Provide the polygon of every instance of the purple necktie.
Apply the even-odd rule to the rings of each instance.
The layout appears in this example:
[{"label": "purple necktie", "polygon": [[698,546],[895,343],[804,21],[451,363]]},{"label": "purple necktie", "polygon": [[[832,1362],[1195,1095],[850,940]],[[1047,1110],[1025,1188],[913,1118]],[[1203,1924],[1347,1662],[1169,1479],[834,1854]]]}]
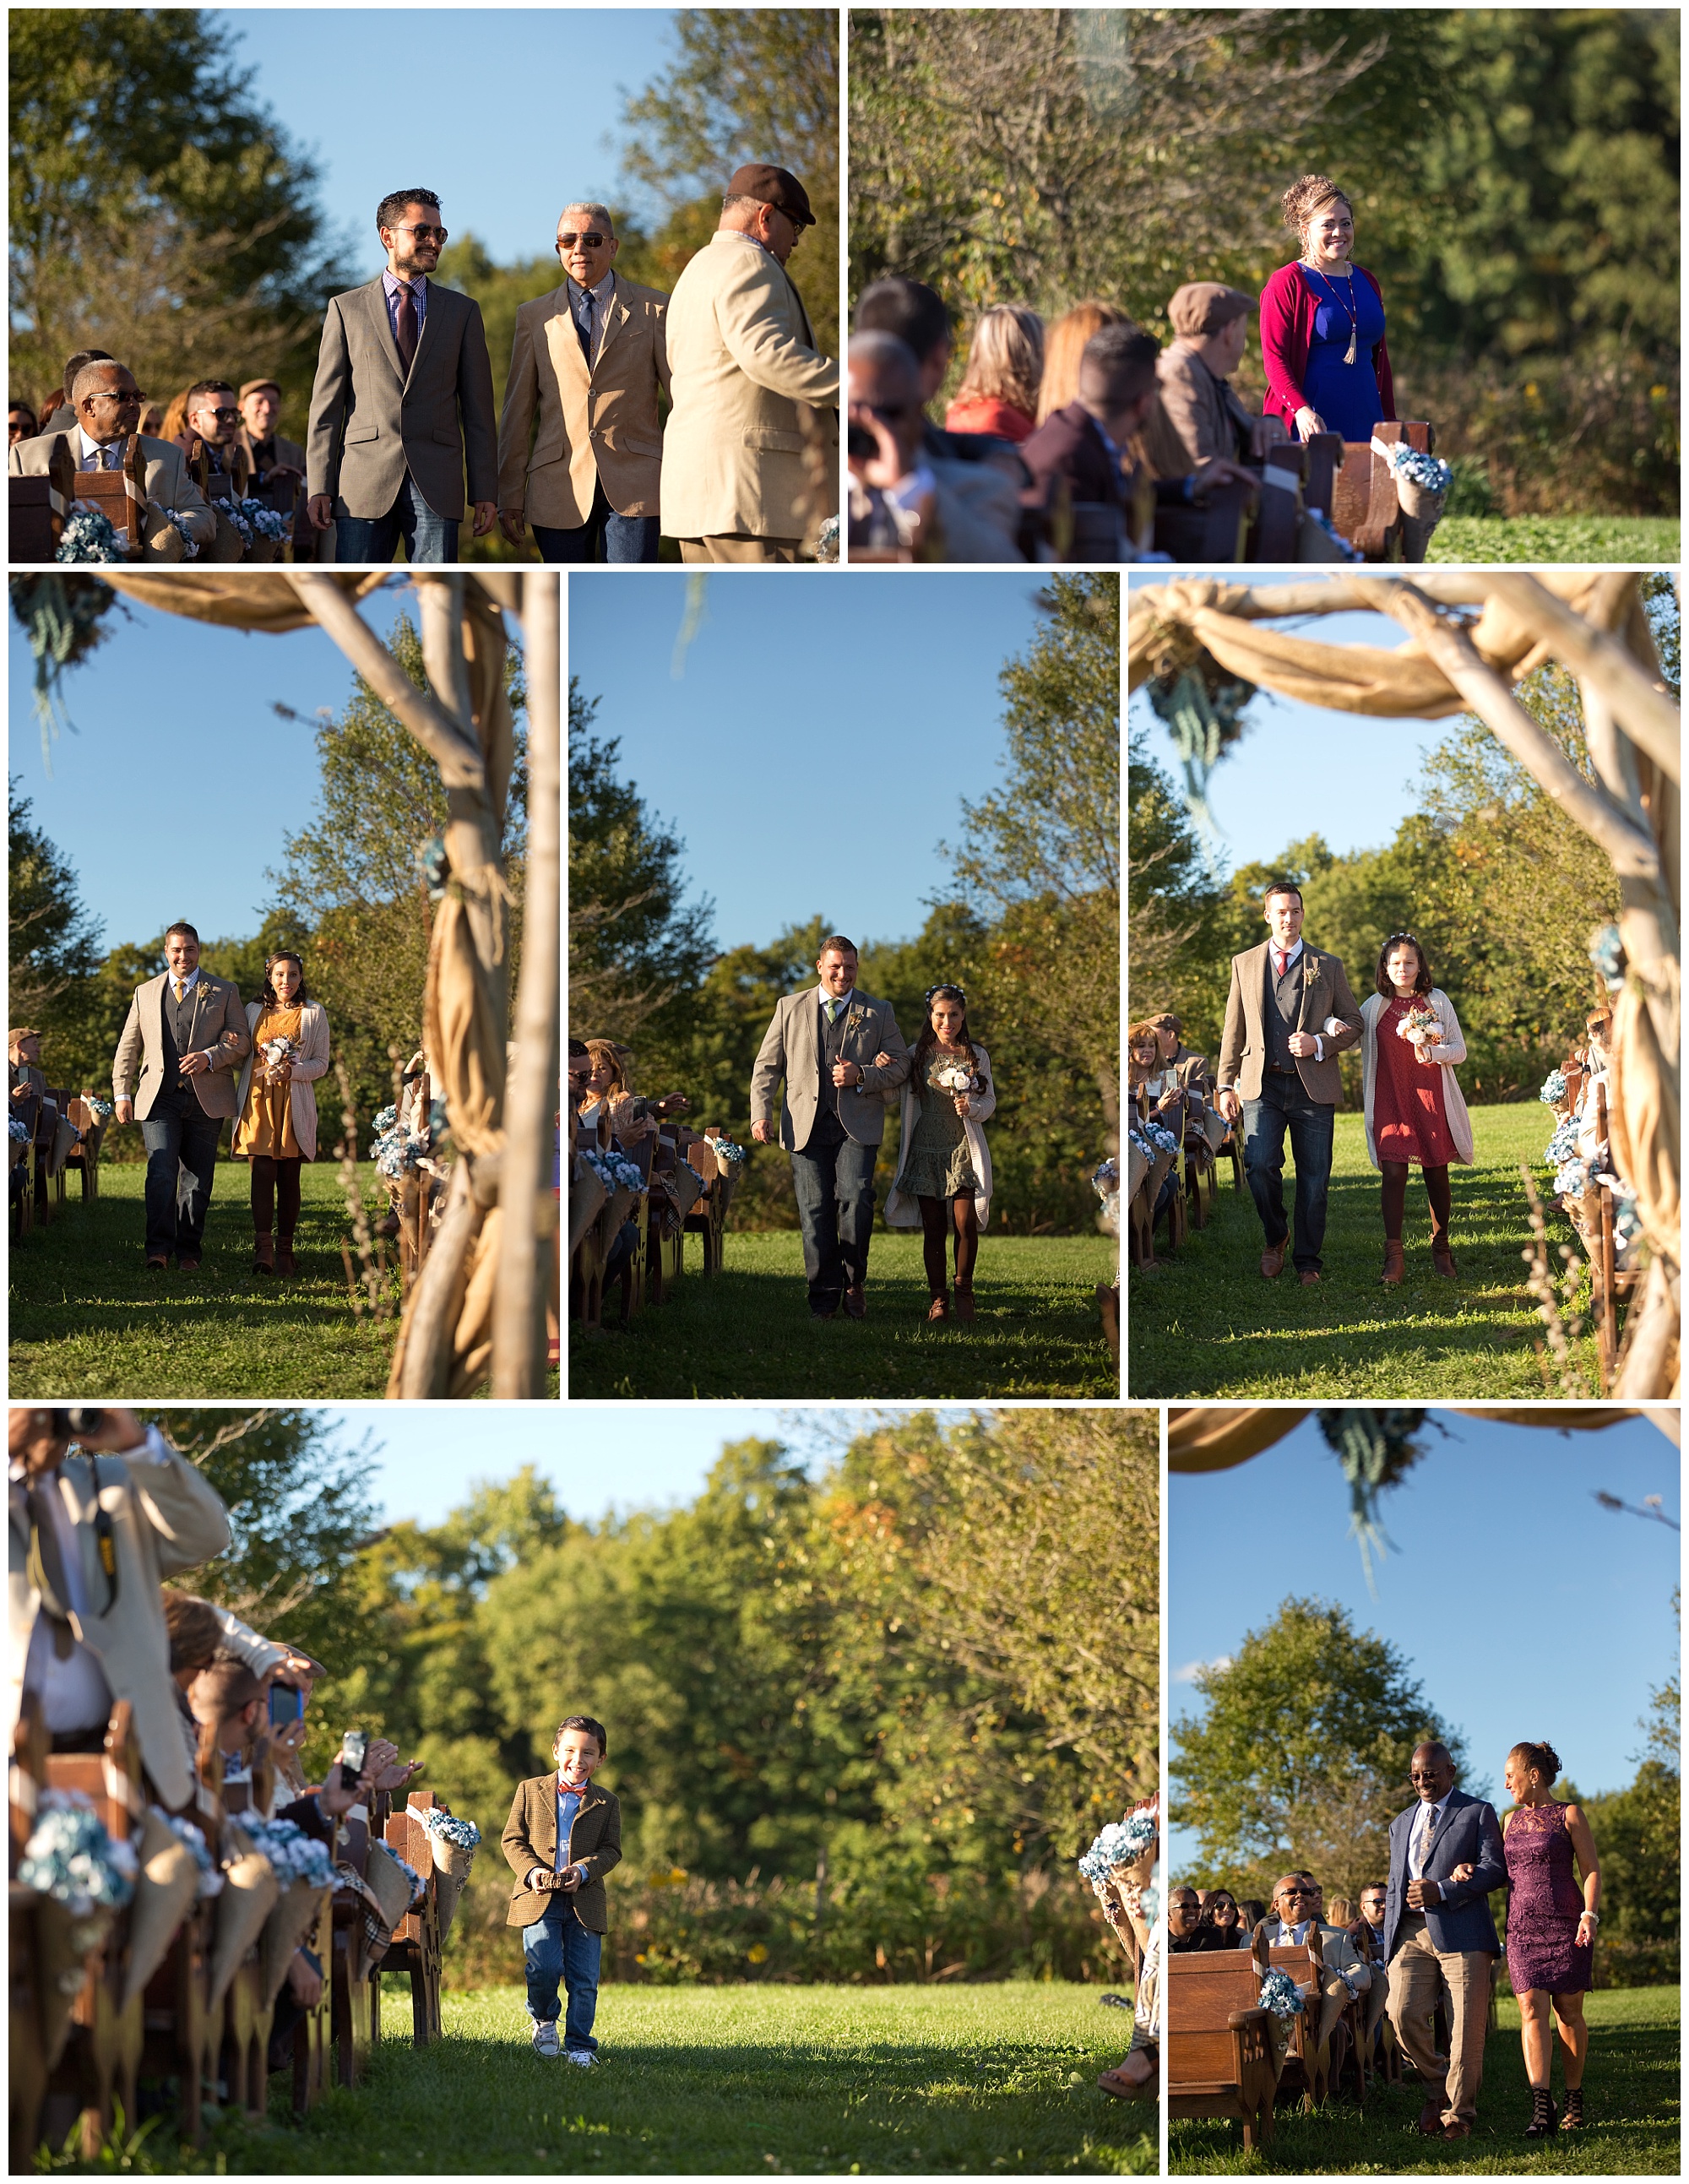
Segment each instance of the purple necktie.
[{"label": "purple necktie", "polygon": [[402,283],[399,287],[396,322],[396,342],[402,364],[407,375],[414,361],[418,343],[418,329],[415,297],[409,283]]}]

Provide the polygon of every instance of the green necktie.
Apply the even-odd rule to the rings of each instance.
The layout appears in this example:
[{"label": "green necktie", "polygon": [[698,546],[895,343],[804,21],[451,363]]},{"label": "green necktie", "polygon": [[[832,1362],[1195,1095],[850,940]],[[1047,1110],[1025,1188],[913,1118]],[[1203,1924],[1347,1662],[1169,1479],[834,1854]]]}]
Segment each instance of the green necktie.
[{"label": "green necktie", "polygon": [[843,1004],[835,999],[829,999],[825,1004],[830,1024],[836,1022],[839,1011]]}]

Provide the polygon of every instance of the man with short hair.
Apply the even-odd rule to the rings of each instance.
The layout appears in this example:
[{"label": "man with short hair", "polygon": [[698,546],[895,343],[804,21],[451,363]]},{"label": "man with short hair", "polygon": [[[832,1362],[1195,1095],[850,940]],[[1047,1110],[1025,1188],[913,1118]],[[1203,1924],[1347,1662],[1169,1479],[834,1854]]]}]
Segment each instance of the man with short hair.
[{"label": "man with short hair", "polygon": [[[222,1122],[237,1113],[235,1068],[250,1049],[250,1032],[237,987],[198,968],[199,939],[194,927],[178,920],[164,936],[167,970],[136,989],[114,1061],[114,1117],[120,1125],[139,1118],[148,1157],[145,1190],[146,1262],[148,1270],[165,1271],[173,1251],[181,1272],[198,1271]],[[192,1182],[185,1198],[179,1195],[179,1178],[185,1167]],[[138,1088],[131,1095],[137,1063],[141,1065]]]},{"label": "man with short hair", "polygon": [[1337,2023],[1349,2000],[1368,1993],[1373,1976],[1346,1931],[1324,1920],[1320,1886],[1310,1875],[1301,1872],[1283,1875],[1275,1886],[1272,1909],[1256,1930],[1267,1947],[1303,1947],[1312,1941],[1319,1953],[1324,1969],[1320,1979],[1320,2009],[1311,2030],[1312,2046],[1322,2083],[1335,2086],[1347,2051],[1347,2034]]},{"label": "man with short hair", "polygon": [[[887,1110],[884,1095],[904,1084],[911,1062],[890,1004],[857,990],[858,954],[853,941],[836,933],[822,941],[817,964],[819,985],[781,999],[758,1051],[750,1089],[753,1139],[761,1145],[772,1141],[775,1087],[785,1080],[778,1125],[778,1141],[790,1153],[801,1228],[810,1310],[815,1318],[831,1320],[842,1305],[849,1318],[866,1317],[865,1280],[875,1203],[874,1172]],[[883,1066],[873,1059],[884,1051],[891,1058]]]},{"label": "man with short hair", "polygon": [[95,349],[75,352],[67,360],[58,395],[44,405],[39,431],[42,435],[74,431],[79,419],[71,401],[71,391],[79,372],[90,362],[114,362],[109,353]]},{"label": "man with short hair", "polygon": [[[184,539],[202,549],[213,545],[218,534],[215,517],[188,473],[181,448],[167,442],[139,436],[137,428],[145,397],[127,369],[114,361],[94,359],[78,369],[71,392],[76,423],[68,435],[76,470],[122,470],[131,435],[137,440],[137,480],[148,504],[141,529],[146,558],[176,562],[187,557]],[[8,462],[11,476],[48,476],[53,452],[61,434],[53,429],[11,447]]]},{"label": "man with short hair", "polygon": [[1200,1892],[1185,1886],[1171,1890],[1167,1900],[1168,1937],[1166,1947],[1168,1953],[1203,1953],[1232,1949],[1234,1946],[1229,1936],[1214,1926],[1202,1923]]},{"label": "man with short hair", "polygon": [[1255,299],[1220,282],[1200,281],[1181,285],[1168,303],[1168,314],[1176,337],[1158,357],[1157,373],[1162,408],[1179,437],[1195,473],[1201,477],[1211,462],[1221,459],[1246,464],[1263,459],[1269,447],[1287,438],[1282,420],[1251,415],[1229,383],[1247,349],[1248,315],[1258,308]]},{"label": "man with short hair", "polygon": [[240,412],[233,385],[225,381],[214,379],[199,382],[188,390],[184,404],[185,431],[176,439],[192,465],[203,449],[211,475],[229,476],[232,490],[233,470],[230,458],[236,445],[240,423]]},{"label": "man with short hair", "polygon": [[309,518],[320,533],[334,521],[338,563],[386,564],[402,541],[412,565],[455,560],[465,505],[465,465],[477,538],[491,531],[496,514],[497,434],[490,365],[479,304],[430,279],[448,238],[438,197],[426,189],[393,192],[376,207],[376,225],[387,264],[375,281],[331,298],[324,322],[308,431]]},{"label": "man with short hair", "polygon": [[1366,1884],[1359,1896],[1359,1915],[1346,1930],[1360,1957],[1373,1974],[1373,1984],[1368,1996],[1365,2035],[1369,2059],[1375,2051],[1376,2037],[1388,2003],[1389,1975],[1383,1952],[1383,1934],[1387,1895],[1386,1884]]},{"label": "man with short hair", "polygon": [[554,1743],[555,1772],[519,1784],[501,1841],[504,1854],[516,1877],[506,1922],[522,1930],[533,2051],[550,2059],[559,2056],[560,1981],[568,1997],[561,2055],[577,2066],[590,2067],[597,2061],[599,2043],[594,2032],[602,1938],[608,1927],[605,1877],[621,1860],[621,1814],[617,1797],[591,1781],[607,1754],[607,1732],[600,1721],[577,1713],[561,1722]]},{"label": "man with short hair", "polygon": [[[1417,2129],[1426,2137],[1469,2137],[1481,2081],[1494,1958],[1502,1952],[1486,1896],[1508,1880],[1500,1826],[1492,1806],[1458,1789],[1452,1758],[1444,1744],[1433,1739],[1416,1747],[1409,1769],[1418,1802],[1392,1819],[1390,1830],[1391,1859],[1382,1943],[1390,1980],[1389,2014],[1398,2040],[1427,2090]],[[1446,2059],[1435,2051],[1433,2026],[1438,2000],[1447,1999],[1452,2051]]]},{"label": "man with short hair", "polygon": [[249,380],[242,385],[238,397],[239,421],[236,441],[247,455],[253,479],[263,483],[280,476],[303,486],[308,461],[304,447],[282,436],[276,430],[284,398],[279,383],[270,379]]},{"label": "man with short hair", "polygon": [[[993,461],[960,458],[954,453],[959,437],[933,428],[924,412],[926,376],[913,354],[898,336],[871,329],[855,332],[849,345],[850,416],[849,463],[853,481],[851,543],[868,546],[896,544],[918,558],[949,562],[1019,561],[1020,489],[1026,473],[1013,449],[1004,447],[1013,473]],[[864,434],[876,445],[869,455]]]},{"label": "man with short hair", "polygon": [[1284,1139],[1288,1128],[1296,1167],[1294,1260],[1302,1284],[1313,1286],[1320,1280],[1335,1112],[1343,1100],[1338,1055],[1361,1038],[1361,1019],[1340,959],[1303,945],[1303,899],[1295,883],[1274,881],[1262,900],[1270,939],[1234,957],[1216,1084],[1218,1103],[1229,1122],[1243,1121],[1246,1173],[1266,1239],[1259,1268],[1263,1279],[1277,1279],[1292,1238],[1283,1206]]},{"label": "man with short hair", "polygon": [[[795,561],[805,534],[836,510],[836,494],[811,476],[811,454],[822,458],[829,482],[834,473],[839,365],[818,352],[801,298],[785,268],[813,214],[802,184],[784,168],[755,162],[738,169],[727,186],[716,233],[684,268],[669,301],[665,331],[673,404],[664,441],[661,495],[661,529],[679,543],[683,560],[693,563]],[[802,411],[808,411],[814,449],[805,439]]]},{"label": "man with short hair", "polygon": [[499,436],[499,519],[507,541],[520,548],[528,524],[546,563],[652,563],[657,560],[663,442],[658,402],[671,387],[664,325],[669,299],[665,293],[626,279],[614,269],[619,243],[609,208],[593,201],[575,201],[559,217],[555,248],[566,276],[562,285],[518,308]]}]

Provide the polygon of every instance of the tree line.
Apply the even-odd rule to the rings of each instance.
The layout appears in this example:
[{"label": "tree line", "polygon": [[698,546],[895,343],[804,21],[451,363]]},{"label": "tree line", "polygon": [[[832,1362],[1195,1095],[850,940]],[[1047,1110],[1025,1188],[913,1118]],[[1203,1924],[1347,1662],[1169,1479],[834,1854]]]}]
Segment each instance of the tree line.
[{"label": "tree line", "polygon": [[[343,709],[320,715],[314,731],[318,774],[316,807],[306,826],[270,845],[277,862],[265,872],[270,903],[254,933],[218,937],[202,928],[202,961],[209,972],[234,980],[244,1002],[259,997],[266,956],[285,948],[301,955],[308,990],[327,1009],[334,1057],[347,1067],[360,1120],[360,1154],[370,1116],[393,1100],[393,1047],[406,1063],[418,1047],[432,911],[418,855],[443,830],[448,815],[438,767],[359,677]],[[74,861],[47,836],[14,779],[8,785],[10,1017],[43,1030],[42,1061],[50,1083],[110,1095],[112,1061],[135,988],[165,969],[162,933],[109,944],[83,902]],[[515,718],[516,752],[504,843],[513,900],[511,994],[518,991],[527,803],[524,674],[515,644],[507,654],[506,685]],[[396,621],[388,648],[418,688],[427,684],[420,637],[407,614]],[[113,1132],[104,1157],[140,1157],[139,1130]],[[321,1095],[326,1118],[338,1118],[342,1100],[332,1075]],[[327,1143],[339,1136],[337,1119],[326,1123]],[[189,887],[181,914],[194,911]]]},{"label": "tree line", "polygon": [[[1215,278],[1254,294],[1293,249],[1279,224],[1279,194],[1301,173],[1326,171],[1354,198],[1357,259],[1382,281],[1400,415],[1435,422],[1442,454],[1459,456],[1454,512],[1601,510],[1676,512],[1679,465],[1679,20],[1676,10],[1392,9],[1382,14],[1292,9],[852,11],[850,292],[889,271],[930,281],[967,319],[990,302],[1024,302],[1048,315],[1094,292],[1168,338],[1165,304],[1182,281]],[[1263,383],[1252,362],[1238,382],[1258,402]]]},{"label": "tree line", "polygon": [[[970,1026],[990,1054],[1000,1099],[992,1134],[993,1221],[1019,1233],[1090,1228],[1097,1203],[1089,1179],[1118,1128],[1119,853],[1119,592],[1116,577],[1059,577],[1050,584],[1047,620],[1025,655],[1003,670],[1004,786],[963,810],[950,898],[934,905],[920,933],[905,940],[859,939],[863,988],[891,1000],[911,1045],[923,1018],[926,989],[947,979],[968,992]],[[637,1089],[652,1095],[685,1091],[697,1126],[717,1122],[749,1147],[750,1069],[778,998],[811,981],[820,941],[834,928],[817,913],[766,945],[715,946],[708,905],[688,898],[683,844],[622,777],[618,742],[596,726],[603,700],[571,685],[570,709],[570,1029],[574,1037],[613,1036],[634,1045]],[[734,1205],[736,1225],[796,1227],[788,1162],[779,1154],[751,1157]],[[888,1157],[895,1157],[898,1121],[889,1116]]]},{"label": "tree line", "polygon": [[[1586,1013],[1608,998],[1586,952],[1591,932],[1618,914],[1618,880],[1608,861],[1482,725],[1467,716],[1423,757],[1413,805],[1383,847],[1337,855],[1318,833],[1288,844],[1274,863],[1249,862],[1229,872],[1188,813],[1180,789],[1149,754],[1147,723],[1133,722],[1129,739],[1129,982],[1134,1017],[1170,1008],[1185,1018],[1186,1044],[1218,1057],[1232,957],[1264,938],[1260,898],[1271,879],[1286,878],[1302,889],[1308,939],[1341,959],[1357,1001],[1371,990],[1380,950],[1389,933],[1409,929],[1422,938],[1436,981],[1453,1001],[1469,1052],[1461,1076],[1468,1098],[1486,1102],[1530,1096],[1582,1032]],[[1519,700],[1582,772],[1591,778],[1577,684],[1561,668],[1547,667],[1519,685]],[[1647,606],[1668,683],[1679,687],[1679,612],[1669,578],[1645,579]],[[1358,1100],[1358,1056],[1345,1056],[1346,1096]]]},{"label": "tree line", "polygon": [[233,1509],[235,1549],[192,1580],[326,1663],[306,1766],[325,1767],[348,1725],[385,1733],[427,1763],[421,1781],[480,1825],[485,1845],[450,1947],[455,1977],[510,1981],[516,1964],[504,1918],[510,1880],[497,1847],[516,1782],[547,1769],[557,1723],[579,1711],[607,1724],[605,1782],[623,1802],[625,1861],[612,1880],[611,1940],[618,1975],[664,1980],[768,1977],[878,1981],[1034,1975],[1104,1976],[1112,1947],[1073,1864],[1099,1828],[1157,1781],[1158,1605],[1157,1426],[1153,1412],[1058,1410],[843,1424],[832,1456],[807,1470],[773,1439],[724,1446],[701,1490],[683,1506],[574,1520],[533,1470],[471,1486],[443,1523],[371,1529],[363,1449],[348,1449],[309,1409],[256,1412],[163,1412],[159,1422],[207,1471]]}]

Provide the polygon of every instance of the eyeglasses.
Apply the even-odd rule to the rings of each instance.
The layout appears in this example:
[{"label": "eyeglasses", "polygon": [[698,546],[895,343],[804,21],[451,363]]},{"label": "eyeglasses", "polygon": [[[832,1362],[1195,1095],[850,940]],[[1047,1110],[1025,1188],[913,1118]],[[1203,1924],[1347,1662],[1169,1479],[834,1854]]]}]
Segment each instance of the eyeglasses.
[{"label": "eyeglasses", "polygon": [[112,400],[121,405],[131,404],[138,405],[145,403],[149,398],[143,391],[102,388],[81,398],[84,402],[100,399]]},{"label": "eyeglasses", "polygon": [[421,224],[413,225],[407,224],[399,226],[389,231],[401,233],[411,233],[420,240],[432,238],[443,247],[448,238],[448,231],[445,227]]},{"label": "eyeglasses", "polygon": [[[237,407],[217,407],[209,413],[218,422],[233,422],[238,421],[240,413]],[[202,410],[198,414],[207,414]]]},{"label": "eyeglasses", "polygon": [[1283,1901],[1312,1900],[1316,1892],[1303,1888],[1294,1888],[1281,1891],[1281,1897]]},{"label": "eyeglasses", "polygon": [[557,236],[557,246],[560,251],[572,251],[577,245],[590,250],[600,249],[610,238],[595,231],[582,234],[563,233]]}]

